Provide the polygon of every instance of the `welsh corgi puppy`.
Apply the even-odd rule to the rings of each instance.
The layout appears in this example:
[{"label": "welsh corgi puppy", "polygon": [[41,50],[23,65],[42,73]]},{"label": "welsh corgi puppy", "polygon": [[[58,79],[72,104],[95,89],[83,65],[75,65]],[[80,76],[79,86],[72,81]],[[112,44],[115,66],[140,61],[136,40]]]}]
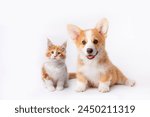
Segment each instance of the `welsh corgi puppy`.
[{"label": "welsh corgi puppy", "polygon": [[105,42],[107,35],[108,27],[108,23],[107,19],[103,18],[100,22],[98,22],[95,28],[91,29],[83,30],[76,26],[71,24],[69,24],[67,28],[70,35],[76,45],[78,52],[78,60],[76,78],[77,76],[77,86],[76,91],[81,92],[85,91],[88,87],[97,87],[100,92],[104,93],[109,91],[110,90],[110,86],[117,84],[126,85],[131,86],[131,87],[135,85],[135,81],[130,80],[114,65],[113,65],[109,59],[109,58],[105,49]]}]

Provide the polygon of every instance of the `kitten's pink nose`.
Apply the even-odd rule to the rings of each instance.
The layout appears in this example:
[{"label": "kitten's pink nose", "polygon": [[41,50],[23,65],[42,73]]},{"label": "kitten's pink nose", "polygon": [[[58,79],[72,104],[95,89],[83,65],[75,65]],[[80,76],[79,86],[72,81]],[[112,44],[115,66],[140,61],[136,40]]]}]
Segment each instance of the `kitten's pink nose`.
[{"label": "kitten's pink nose", "polygon": [[56,58],[58,56],[56,55],[53,57]]}]

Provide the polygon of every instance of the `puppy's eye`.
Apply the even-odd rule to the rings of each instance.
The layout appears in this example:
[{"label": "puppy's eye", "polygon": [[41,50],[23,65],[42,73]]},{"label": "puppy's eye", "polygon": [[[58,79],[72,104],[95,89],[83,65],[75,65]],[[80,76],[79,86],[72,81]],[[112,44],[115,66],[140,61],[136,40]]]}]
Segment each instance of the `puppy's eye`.
[{"label": "puppy's eye", "polygon": [[82,44],[85,45],[86,43],[85,39],[84,41],[83,39]]},{"label": "puppy's eye", "polygon": [[52,55],[54,52],[55,51],[51,51]]},{"label": "puppy's eye", "polygon": [[94,39],[93,43],[96,44],[98,43],[98,40],[96,39]]}]

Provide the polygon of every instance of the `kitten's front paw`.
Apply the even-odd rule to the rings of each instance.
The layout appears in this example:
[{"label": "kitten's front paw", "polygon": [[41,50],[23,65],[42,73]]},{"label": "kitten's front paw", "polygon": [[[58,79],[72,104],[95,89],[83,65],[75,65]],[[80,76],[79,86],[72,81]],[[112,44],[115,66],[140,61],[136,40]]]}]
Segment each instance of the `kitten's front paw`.
[{"label": "kitten's front paw", "polygon": [[109,92],[110,88],[108,87],[110,86],[104,83],[102,84],[100,84],[98,88],[99,91],[103,93]]},{"label": "kitten's front paw", "polygon": [[125,84],[125,85],[133,87],[135,85],[135,81],[133,80],[127,80]]},{"label": "kitten's front paw", "polygon": [[75,91],[80,92],[84,92],[85,91],[87,87],[86,84],[81,82],[77,81],[77,86]]},{"label": "kitten's front paw", "polygon": [[55,87],[47,87],[47,89],[51,92],[55,91]]},{"label": "kitten's front paw", "polygon": [[61,86],[57,86],[56,89],[56,90],[60,91],[64,89],[65,88]]}]

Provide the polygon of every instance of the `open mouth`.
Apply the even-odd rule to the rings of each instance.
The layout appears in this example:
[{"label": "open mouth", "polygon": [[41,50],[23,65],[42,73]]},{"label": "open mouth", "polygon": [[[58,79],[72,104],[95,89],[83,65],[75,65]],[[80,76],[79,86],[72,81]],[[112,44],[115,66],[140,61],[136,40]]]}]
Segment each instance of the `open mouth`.
[{"label": "open mouth", "polygon": [[87,58],[90,59],[90,60],[96,58],[94,57],[98,54],[98,50],[95,55],[88,55]]}]

